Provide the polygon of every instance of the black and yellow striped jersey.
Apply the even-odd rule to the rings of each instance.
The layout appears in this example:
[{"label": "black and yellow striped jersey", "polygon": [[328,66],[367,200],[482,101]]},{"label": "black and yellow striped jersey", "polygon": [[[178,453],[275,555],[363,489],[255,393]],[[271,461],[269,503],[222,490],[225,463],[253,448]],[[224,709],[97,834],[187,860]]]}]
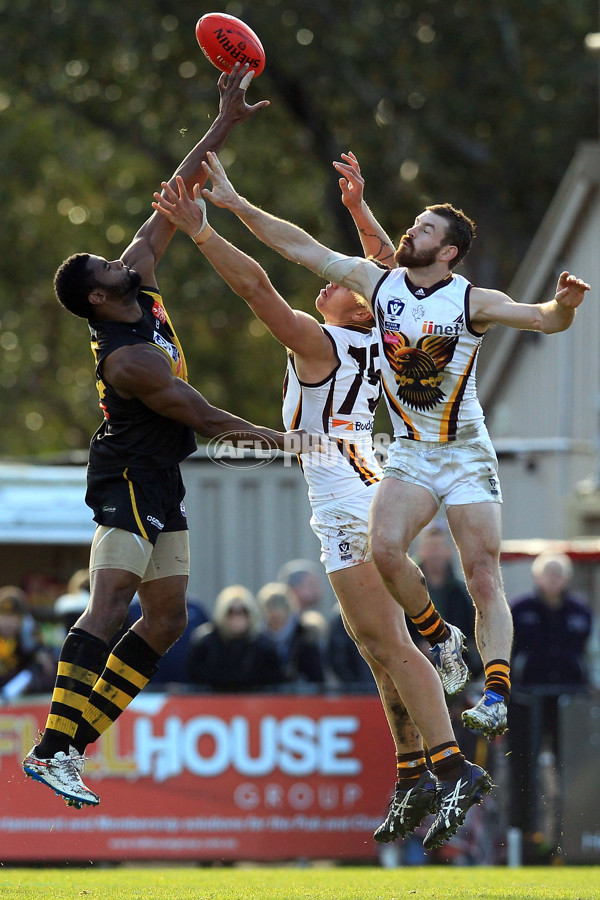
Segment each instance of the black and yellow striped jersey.
[{"label": "black and yellow striped jersey", "polygon": [[187,371],[181,346],[164,307],[160,294],[156,289],[144,287],[139,292],[138,301],[142,309],[142,318],[132,323],[109,321],[104,322],[90,321],[91,345],[96,362],[96,383],[104,419],[92,438],[90,448],[90,466],[108,469],[123,468],[129,466],[143,468],[166,468],[178,464],[196,449],[195,435],[190,427],[156,413],[137,399],[123,399],[103,378],[103,362],[110,353],[123,346],[148,343],[160,349],[168,358],[174,375],[187,381]]}]

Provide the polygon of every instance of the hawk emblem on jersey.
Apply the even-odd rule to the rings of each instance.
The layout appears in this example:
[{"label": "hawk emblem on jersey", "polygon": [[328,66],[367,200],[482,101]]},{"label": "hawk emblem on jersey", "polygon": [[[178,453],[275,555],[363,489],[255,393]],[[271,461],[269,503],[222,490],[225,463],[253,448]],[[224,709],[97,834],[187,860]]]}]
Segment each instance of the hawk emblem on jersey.
[{"label": "hawk emblem on jersey", "polygon": [[458,340],[458,335],[449,336],[433,334],[420,337],[415,347],[411,347],[409,339],[403,332],[387,332],[383,327],[383,317],[379,311],[379,324],[383,337],[383,346],[386,359],[394,373],[397,386],[397,396],[401,402],[418,411],[431,409],[444,400],[445,396],[440,387],[444,377],[444,369],[451,360]]}]

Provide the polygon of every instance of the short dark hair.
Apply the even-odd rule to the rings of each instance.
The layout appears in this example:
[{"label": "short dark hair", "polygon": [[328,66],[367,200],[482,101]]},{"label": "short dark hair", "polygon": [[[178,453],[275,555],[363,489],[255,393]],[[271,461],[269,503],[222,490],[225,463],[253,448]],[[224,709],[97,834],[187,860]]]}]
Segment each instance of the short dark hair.
[{"label": "short dark hair", "polygon": [[452,261],[451,269],[455,267],[467,255],[476,232],[475,224],[463,211],[455,208],[449,203],[427,206],[426,209],[445,219],[447,223],[447,230],[444,245],[453,245],[457,247],[457,255]]},{"label": "short dark hair", "polygon": [[89,253],[79,253],[71,256],[62,262],[56,273],[54,279],[54,288],[58,300],[67,310],[77,316],[89,319],[94,317],[94,307],[89,301],[88,296],[98,285],[97,279],[88,268]]}]

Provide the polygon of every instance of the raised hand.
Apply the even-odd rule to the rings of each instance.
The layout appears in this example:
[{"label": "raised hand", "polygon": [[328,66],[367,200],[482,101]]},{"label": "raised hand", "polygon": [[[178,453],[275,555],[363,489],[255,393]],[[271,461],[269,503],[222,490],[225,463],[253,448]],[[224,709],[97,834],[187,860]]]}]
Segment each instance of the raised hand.
[{"label": "raised hand", "polygon": [[206,224],[206,206],[202,198],[199,185],[194,186],[194,199],[189,195],[182,177],[178,175],[176,178],[178,193],[166,182],[161,183],[163,193],[154,192],[155,199],[152,203],[153,208],[160,213],[174,225],[190,236],[195,237],[202,231]]},{"label": "raised hand", "polygon": [[560,275],[557,284],[555,299],[558,304],[564,308],[575,309],[581,304],[587,291],[590,290],[590,285],[577,277],[568,273],[567,271],[563,271]]},{"label": "raised hand", "polygon": [[206,160],[203,164],[203,169],[212,184],[212,190],[205,188],[202,191],[202,196],[210,200],[214,205],[224,208],[234,209],[239,196],[229,179],[217,155],[212,152],[208,152]]},{"label": "raised hand", "polygon": [[268,100],[260,101],[252,105],[246,104],[246,90],[251,82],[254,72],[247,63],[242,66],[237,62],[230,73],[222,73],[217,83],[220,94],[220,104],[219,109],[220,113],[226,113],[234,120],[240,122],[252,117],[260,110],[270,105]]},{"label": "raised hand", "polygon": [[359,209],[362,203],[363,197],[363,192],[365,181],[361,174],[359,164],[355,155],[350,151],[347,153],[343,153],[341,158],[347,162],[334,161],[332,166],[343,176],[339,180],[339,185],[341,190],[343,203],[349,211]]}]

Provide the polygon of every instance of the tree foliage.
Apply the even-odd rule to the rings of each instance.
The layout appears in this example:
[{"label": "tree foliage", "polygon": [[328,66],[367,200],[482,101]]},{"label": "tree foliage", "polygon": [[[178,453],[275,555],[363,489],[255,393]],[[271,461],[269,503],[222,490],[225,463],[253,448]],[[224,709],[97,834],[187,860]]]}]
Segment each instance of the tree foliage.
[{"label": "tree foliage", "polygon": [[[361,252],[352,223],[342,204],[332,161],[349,147],[358,155],[367,181],[367,199],[392,237],[397,238],[426,203],[451,201],[477,220],[479,235],[465,267],[467,276],[486,286],[506,288],[580,141],[597,136],[598,64],[583,53],[584,35],[597,29],[597,3],[587,0],[397,0],[318,0],[265,0],[214,5],[247,21],[260,36],[267,53],[267,68],[250,90],[251,101],[268,97],[272,106],[234,132],[221,156],[239,190],[258,204],[301,225],[321,241],[343,252]],[[3,50],[0,60],[0,119],[2,127],[3,214],[0,229],[0,384],[3,389],[2,444],[4,455],[42,455],[85,448],[99,420],[86,324],[62,312],[54,298],[51,278],[64,257],[83,249],[115,259],[150,212],[152,193],[208,127],[218,108],[217,72],[203,57],[194,38],[195,21],[210,9],[168,1],[2,0]],[[284,353],[182,235],[176,235],[158,270],[159,283],[186,348],[192,382],[213,402],[255,421],[278,426]],[[261,261],[277,287],[294,305],[311,310],[319,280],[261,246],[227,211],[211,209],[211,219],[223,234]]]}]

